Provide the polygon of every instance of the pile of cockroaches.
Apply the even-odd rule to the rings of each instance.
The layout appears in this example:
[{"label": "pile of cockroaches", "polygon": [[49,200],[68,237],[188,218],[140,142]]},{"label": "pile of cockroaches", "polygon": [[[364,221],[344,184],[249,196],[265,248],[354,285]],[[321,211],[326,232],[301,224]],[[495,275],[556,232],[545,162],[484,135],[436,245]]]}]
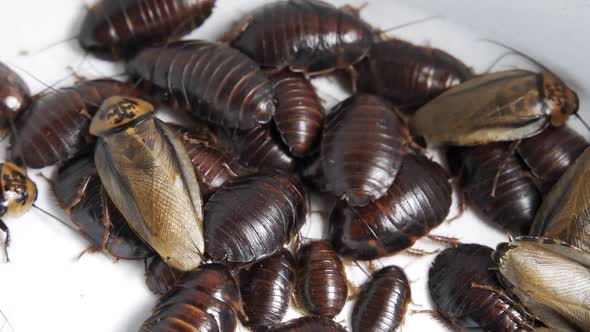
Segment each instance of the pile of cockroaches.
[{"label": "pile of cockroaches", "polygon": [[[411,247],[419,239],[426,236],[453,246],[438,255],[429,271],[428,284],[437,311],[430,312],[457,329],[475,327],[490,331],[516,331],[549,328],[561,331],[590,331],[590,150],[585,139],[565,124],[578,111],[578,96],[546,67],[540,73],[518,70],[478,74],[444,51],[383,37],[351,8],[338,8],[318,0],[277,1],[257,8],[221,41],[174,40],[202,24],[214,11],[215,0],[102,0],[89,10],[77,39],[84,50],[101,58],[126,61],[130,82],[102,79],[82,82],[32,98],[25,83],[8,67],[0,65],[1,126],[12,131],[12,161],[1,166],[2,214],[20,214],[32,206],[37,196],[36,185],[27,177],[25,169],[61,165],[53,189],[77,230],[92,244],[90,250],[105,252],[122,259],[151,259],[147,272],[147,285],[161,297],[139,331],[235,331],[238,319],[254,330],[289,331],[346,331],[334,318],[352,296],[356,298],[349,327],[354,331],[393,331],[400,327],[411,299],[410,284],[402,268],[392,265],[375,272],[358,293],[349,287],[342,258],[368,261],[406,251],[421,253]],[[485,218],[519,237],[494,249],[428,234],[446,219],[452,203],[452,178],[468,204]],[[309,217],[308,194],[314,189],[333,202],[328,238],[311,241],[300,236],[300,229]],[[334,73],[350,81],[351,96],[326,113],[309,78]],[[166,123],[153,116],[160,102],[189,112],[196,123],[182,127]],[[425,144],[446,150],[450,172],[424,155]],[[292,296],[298,308],[310,316],[282,322]],[[8,234],[8,228],[0,220],[0,228]]]}]

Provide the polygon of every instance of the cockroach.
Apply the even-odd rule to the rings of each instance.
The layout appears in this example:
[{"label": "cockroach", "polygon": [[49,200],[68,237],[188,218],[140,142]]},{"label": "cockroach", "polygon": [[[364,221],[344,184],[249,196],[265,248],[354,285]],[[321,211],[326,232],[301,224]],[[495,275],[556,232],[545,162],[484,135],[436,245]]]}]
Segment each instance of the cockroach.
[{"label": "cockroach", "polygon": [[305,220],[306,212],[306,203],[302,185],[298,179],[287,175],[256,175],[229,181],[214,193],[205,205],[205,247],[207,255],[214,260],[243,263],[254,262],[269,256],[280,250],[299,230]]},{"label": "cockroach", "polygon": [[411,299],[411,290],[409,282],[403,270],[396,266],[388,266],[376,272],[368,282],[363,287],[353,308],[351,319],[352,331],[388,331],[392,332],[398,329],[401,325]]},{"label": "cockroach", "polygon": [[335,107],[328,117],[323,133],[320,153],[322,172],[325,176],[326,188],[332,193],[352,206],[365,206],[371,202],[383,196],[394,181],[401,166],[405,152],[404,139],[410,135],[402,119],[397,115],[394,106],[388,102],[376,96],[360,94],[347,99]]},{"label": "cockroach", "polygon": [[302,247],[297,255],[295,291],[297,302],[304,310],[313,315],[317,315],[331,318],[337,315],[341,311],[347,300],[348,286],[344,265],[328,241],[321,240],[312,242]]},{"label": "cockroach", "polygon": [[558,181],[561,176],[576,160],[589,145],[585,138],[572,129],[567,126],[560,127],[549,127],[538,135],[522,140],[518,145],[517,150],[519,154],[539,183],[540,190],[545,193]]},{"label": "cockroach", "polygon": [[177,283],[184,276],[185,272],[176,269],[168,265],[160,258],[156,256],[150,263],[146,271],[146,283],[149,289],[155,294],[162,295],[170,291]]},{"label": "cockroach", "polygon": [[162,97],[164,101],[185,109],[198,118],[229,128],[248,129],[270,122],[275,111],[272,83],[255,62],[240,52],[226,45],[205,41],[193,40],[176,42],[161,48],[149,48],[142,51],[127,65],[128,72],[134,77],[142,81],[144,85],[152,88]]},{"label": "cockroach", "polygon": [[0,131],[6,131],[10,125],[9,120],[15,121],[19,113],[28,107],[31,102],[30,90],[28,86],[19,75],[6,65],[0,62]]},{"label": "cockroach", "polygon": [[558,77],[548,70],[538,73],[522,70],[511,70],[477,76],[459,85],[448,90],[419,109],[411,119],[411,123],[416,133],[423,136],[429,144],[470,145],[477,145],[503,141],[512,141],[534,136],[550,126],[562,126],[572,114],[576,114],[579,106],[578,96]]},{"label": "cockroach", "polygon": [[198,181],[178,133],[153,116],[154,107],[145,101],[131,97],[116,96],[106,99],[92,120],[90,127],[90,133],[98,137],[94,157],[99,177],[107,193],[135,233],[160,255],[166,263],[182,271],[194,270],[201,262],[204,250],[202,200]]},{"label": "cockroach", "polygon": [[542,322],[550,328],[561,331],[590,331],[590,298],[587,293],[590,288],[590,254],[563,242],[547,238],[537,237],[520,237],[508,243],[499,244],[493,257],[498,267],[498,273],[500,280],[508,291],[515,296]]},{"label": "cockroach", "polygon": [[320,316],[306,316],[300,318],[294,319],[286,322],[272,329],[267,330],[270,332],[314,332],[312,331],[320,332],[346,332],[346,329],[339,324],[335,322],[331,319]]},{"label": "cockroach", "polygon": [[346,202],[341,200],[336,203],[330,215],[330,236],[332,243],[340,255],[358,260],[370,260],[394,254],[409,248],[420,238],[428,234],[430,230],[441,224],[449,212],[452,199],[452,190],[449,180],[449,176],[441,166],[423,156],[408,154],[404,158],[401,168],[394,182],[382,198],[364,207],[350,207]]},{"label": "cockroach", "polygon": [[94,139],[88,132],[90,121],[102,101],[109,97],[120,94],[132,96],[139,96],[140,92],[134,88],[131,84],[108,79],[84,81],[70,87],[50,92],[39,97],[17,118],[17,133],[12,148],[12,159],[18,161],[23,160],[26,166],[33,168],[41,168],[58,163],[62,163],[91,149]]},{"label": "cockroach", "polygon": [[236,38],[231,41],[231,45],[245,53],[263,66],[278,70],[287,68],[291,71],[312,74],[328,73],[337,69],[347,69],[352,70],[352,66],[368,55],[373,40],[374,34],[371,27],[354,14],[337,8],[320,0],[290,0],[273,2],[259,8],[249,15],[239,29]]},{"label": "cockroach", "polygon": [[91,247],[85,251],[91,252],[105,250],[115,257],[123,259],[142,259],[153,255],[153,251],[141,241],[129,227],[124,218],[113,204],[104,191],[93,161],[89,156],[85,156],[72,161],[60,168],[53,188],[59,204],[67,212],[78,231],[91,243]]},{"label": "cockroach", "polygon": [[493,250],[488,247],[476,244],[460,244],[457,248],[447,248],[437,256],[429,270],[428,277],[428,287],[433,301],[438,312],[456,328],[479,328],[486,331],[534,331],[533,319],[529,312],[519,305],[507,295],[501,292],[501,286],[494,271],[495,265],[492,259]]},{"label": "cockroach", "polygon": [[210,15],[216,0],[101,0],[89,9],[82,23],[80,34],[77,36],[80,46],[85,50],[101,58],[109,60],[113,59],[128,58],[144,47],[164,42],[174,37],[178,37],[200,26]]},{"label": "cockroach", "polygon": [[536,213],[541,203],[542,197],[535,183],[526,166],[518,156],[512,150],[509,143],[500,142],[475,147],[453,148],[448,151],[449,155],[458,154],[461,161],[461,189],[464,193],[469,203],[481,216],[485,220],[498,225],[515,234],[527,234],[530,228]]},{"label": "cockroach", "polygon": [[284,249],[279,252],[255,264],[248,269],[244,269],[240,274],[240,288],[245,312],[248,318],[248,322],[243,323],[255,330],[262,327],[272,327],[280,324],[287,311],[295,275],[294,258],[288,250]]},{"label": "cockroach", "polygon": [[199,332],[235,331],[237,326],[237,314],[242,312],[240,293],[238,286],[233,276],[228,268],[219,264],[208,264],[201,266],[185,275],[181,281],[174,286],[172,290],[163,295],[158,301],[154,308],[150,317],[146,319],[140,328],[141,332],[201,331]]},{"label": "cockroach", "polygon": [[302,157],[308,154],[319,140],[321,133],[324,116],[323,108],[320,100],[309,80],[302,74],[285,71],[278,74],[272,77],[274,81],[274,91],[277,102],[274,121],[283,141],[289,148],[289,152],[296,157]]},{"label": "cockroach", "polygon": [[590,147],[586,149],[575,162],[562,176],[545,197],[536,215],[531,229],[530,234],[536,236],[545,236],[561,240],[571,244],[590,253],[590,201],[586,198],[590,197]]},{"label": "cockroach", "polygon": [[401,109],[405,111],[414,111],[418,108],[450,88],[460,84],[473,76],[473,71],[458,59],[446,52],[436,48],[419,46],[399,39],[389,39],[377,42],[373,45],[367,57],[355,66],[357,70],[357,85],[359,90],[365,92],[382,96],[388,99]]}]

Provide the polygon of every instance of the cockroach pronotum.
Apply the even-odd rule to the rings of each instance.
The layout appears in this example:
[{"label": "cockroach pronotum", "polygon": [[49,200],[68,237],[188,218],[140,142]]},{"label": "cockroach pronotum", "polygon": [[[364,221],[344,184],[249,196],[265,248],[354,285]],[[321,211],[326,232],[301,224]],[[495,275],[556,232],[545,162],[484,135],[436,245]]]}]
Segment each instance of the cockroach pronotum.
[{"label": "cockroach pronotum", "polygon": [[239,288],[233,276],[228,268],[219,264],[209,264],[201,266],[195,270],[187,273],[172,289],[160,298],[154,308],[150,317],[145,320],[139,331],[144,332],[191,331],[211,332],[216,331],[235,331],[237,326],[237,314],[242,312],[242,308]]},{"label": "cockroach pronotum", "polygon": [[493,256],[494,260],[497,264],[500,280],[508,291],[515,296],[542,322],[551,329],[562,331],[590,331],[590,298],[587,293],[590,288],[590,254],[560,241],[541,237],[520,237],[508,243],[499,244]]},{"label": "cockroach pronotum", "polygon": [[320,316],[307,316],[295,319],[285,322],[278,326],[272,329],[269,329],[269,332],[308,332],[312,331],[331,332],[346,332],[346,329],[339,324],[335,322],[331,319]]},{"label": "cockroach pronotum", "polygon": [[87,14],[82,23],[80,34],[77,37],[80,44],[83,49],[103,59],[115,59],[126,58],[134,54],[143,47],[165,42],[171,38],[178,37],[201,25],[210,15],[215,4],[215,0],[101,0],[89,9]]},{"label": "cockroach pronotum", "polygon": [[541,194],[537,188],[532,175],[527,174],[528,170],[526,166],[510,147],[510,143],[501,142],[472,147],[453,148],[448,150],[449,159],[455,159],[461,164],[452,167],[460,170],[460,186],[470,205],[478,211],[483,219],[494,223],[516,234],[527,234],[542,200]]},{"label": "cockroach pronotum", "polygon": [[567,170],[544,198],[542,203],[535,217],[530,234],[534,236],[546,236],[564,241],[590,253],[590,201],[586,198],[590,197],[590,148],[587,148],[572,166]]},{"label": "cockroach pronotum", "polygon": [[303,309],[313,315],[317,315],[331,318],[337,315],[342,309],[346,303],[348,291],[348,284],[344,266],[337,254],[329,243],[323,240],[309,243],[302,247],[297,255],[295,291],[297,302]]},{"label": "cockroach pronotum", "polygon": [[445,92],[419,109],[414,115],[411,121],[414,131],[425,138],[428,144],[477,145],[503,141],[513,141],[536,135],[549,126],[563,126],[571,114],[576,114],[579,106],[578,96],[558,77],[548,70],[538,73],[522,70],[512,70],[477,76]]},{"label": "cockroach pronotum", "polygon": [[174,268],[165,263],[160,257],[156,256],[150,263],[146,271],[146,283],[149,289],[155,294],[162,295],[170,291],[182,278],[186,272],[181,271]]},{"label": "cockroach pronotum", "polygon": [[366,57],[373,42],[374,35],[371,27],[357,16],[344,10],[340,10],[331,5],[319,0],[290,0],[288,1],[278,1],[262,6],[247,17],[239,29],[237,37],[231,41],[231,45],[245,53],[263,66],[279,70],[287,68],[294,72],[302,72],[310,74],[318,74],[330,72],[337,69],[353,69],[352,65]]},{"label": "cockroach pronotum", "polygon": [[330,238],[339,255],[359,260],[370,260],[394,254],[409,248],[420,238],[428,234],[430,230],[441,224],[449,212],[452,200],[452,190],[447,173],[441,166],[425,157],[409,154],[404,157],[402,166],[394,182],[382,198],[364,207],[356,208],[348,206],[345,201],[339,201],[334,207],[330,216]]},{"label": "cockroach pronotum", "polygon": [[288,308],[295,275],[294,259],[291,253],[284,248],[283,250],[265,259],[242,271],[240,275],[240,288],[245,312],[249,321],[244,323],[254,330],[264,327],[272,327],[280,324],[285,315]]},{"label": "cockroach pronotum", "polygon": [[108,79],[101,79],[81,82],[71,87],[50,92],[39,97],[17,118],[17,132],[12,149],[12,159],[18,161],[23,160],[26,166],[33,168],[39,168],[63,162],[90,149],[94,138],[89,134],[88,130],[91,119],[98,107],[106,98],[120,94],[132,96],[139,96],[139,92],[131,84]]},{"label": "cockroach pronotum", "polygon": [[105,100],[92,120],[89,133],[98,136],[94,157],[99,177],[107,193],[135,233],[160,255],[166,263],[182,271],[192,270],[200,264],[204,253],[202,200],[199,185],[191,161],[187,155],[178,133],[153,116],[154,107],[145,101],[130,97],[115,96]]},{"label": "cockroach pronotum", "polygon": [[534,331],[532,317],[527,311],[508,296],[501,292],[501,286],[494,271],[495,265],[492,259],[493,249],[477,244],[461,244],[457,247],[446,249],[436,257],[428,273],[428,285],[431,296],[438,312],[456,328],[479,328],[486,331],[498,331],[502,332],[515,331]]},{"label": "cockroach pronotum", "polygon": [[124,218],[116,208],[103,190],[95,165],[90,156],[84,156],[65,165],[59,171],[53,188],[59,204],[67,212],[78,231],[91,243],[91,247],[85,251],[91,252],[105,250],[116,258],[127,259],[142,259],[153,255],[153,251],[142,242],[129,227]]},{"label": "cockroach pronotum", "polygon": [[214,193],[205,205],[205,247],[207,255],[214,260],[244,263],[253,262],[269,256],[280,250],[299,230],[305,220],[306,210],[306,204],[302,185],[299,180],[291,176],[283,175],[257,175],[237,179],[228,182]]},{"label": "cockroach pronotum", "polygon": [[164,101],[185,109],[198,118],[229,128],[248,129],[271,121],[275,111],[272,83],[255,62],[240,52],[226,45],[206,41],[194,40],[171,43],[165,47],[144,49],[126,67],[131,76],[143,82],[146,87],[154,88],[156,94],[161,95]]},{"label": "cockroach pronotum", "polygon": [[403,155],[405,154],[404,139],[409,138],[409,134],[402,119],[397,114],[392,104],[378,97],[370,95],[356,95],[337,105],[327,118],[322,138],[320,155],[322,172],[325,177],[326,189],[341,199],[346,200],[350,206],[364,206],[384,195],[394,181],[402,163]]},{"label": "cockroach pronotum", "polygon": [[450,88],[462,83],[473,76],[472,70],[459,60],[446,52],[435,48],[419,46],[399,39],[390,39],[377,42],[373,45],[368,56],[355,66],[358,73],[357,86],[360,91],[379,95],[388,99],[403,111],[414,111],[418,108]]},{"label": "cockroach pronotum", "polygon": [[31,102],[30,90],[28,86],[19,75],[10,68],[1,62],[0,63],[0,131],[7,131],[10,127],[10,120],[14,121],[20,113],[28,107]]},{"label": "cockroach pronotum", "polygon": [[377,271],[363,287],[353,308],[351,319],[352,331],[355,332],[374,331],[395,332],[402,323],[409,304],[411,301],[411,290],[409,282],[403,270],[396,266],[390,266]]}]

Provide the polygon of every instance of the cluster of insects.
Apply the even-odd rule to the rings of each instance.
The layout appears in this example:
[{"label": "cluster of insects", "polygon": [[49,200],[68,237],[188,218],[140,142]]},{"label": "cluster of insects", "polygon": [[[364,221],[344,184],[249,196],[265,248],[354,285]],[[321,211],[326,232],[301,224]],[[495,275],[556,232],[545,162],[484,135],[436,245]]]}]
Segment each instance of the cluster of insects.
[{"label": "cluster of insects", "polygon": [[[236,331],[239,322],[255,331],[399,331],[412,303],[411,284],[403,268],[394,265],[371,269],[368,281],[357,289],[347,278],[345,266],[399,254],[429,255],[413,246],[422,237],[450,246],[436,256],[428,274],[428,288],[436,310],[429,312],[455,329],[478,328],[488,331],[530,331],[546,328],[562,331],[590,331],[590,144],[566,123],[579,109],[578,95],[553,72],[542,66],[540,73],[517,69],[479,74],[446,51],[387,37],[362,19],[355,8],[339,8],[319,0],[290,0],[271,2],[252,11],[219,41],[178,39],[215,15],[215,0],[101,0],[89,9],[77,38],[83,50],[102,59],[125,62],[128,81],[105,78],[81,81],[68,88],[52,89],[34,97],[16,71],[0,63],[0,125],[11,138],[10,159],[0,166],[1,214],[20,215],[36,205],[37,189],[26,170],[58,165],[57,176],[51,181],[57,201],[70,218],[72,227],[91,243],[88,251],[101,251],[119,259],[146,260],[146,286],[160,297],[138,331]],[[493,249],[430,233],[448,219],[456,184],[461,202],[516,238]],[[310,78],[323,75],[339,76],[351,95],[327,111]],[[324,219],[328,230],[321,239],[308,239],[300,230],[310,219],[309,195],[313,192],[332,204]],[[195,122],[189,125],[170,124],[154,116],[162,104],[191,116]],[[348,326],[334,320],[348,301],[355,301]],[[447,165],[439,164],[425,155],[426,146],[444,151]],[[291,303],[303,314],[301,318],[284,321]],[[0,219],[0,229],[6,233],[5,251],[9,244],[9,227]]]}]

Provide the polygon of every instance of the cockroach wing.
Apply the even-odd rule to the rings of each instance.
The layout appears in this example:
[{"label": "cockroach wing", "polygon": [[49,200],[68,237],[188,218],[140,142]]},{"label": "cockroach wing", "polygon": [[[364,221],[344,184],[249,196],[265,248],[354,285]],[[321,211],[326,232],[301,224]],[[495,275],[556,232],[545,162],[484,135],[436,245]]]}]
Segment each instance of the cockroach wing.
[{"label": "cockroach wing", "polygon": [[447,91],[418,110],[412,120],[412,124],[417,134],[423,136],[431,144],[472,145],[476,145],[502,141],[512,141],[532,136],[539,133],[549,125],[551,112],[540,94],[541,85],[539,75],[532,72],[521,70],[512,70],[479,76]]},{"label": "cockroach wing", "polygon": [[123,131],[101,137],[97,145],[95,157],[98,173],[108,194],[134,231],[156,251],[170,265],[180,270],[186,271],[194,269],[200,264],[204,250],[204,242],[202,220],[202,202],[196,177],[181,142],[175,133],[158,119],[145,121]]},{"label": "cockroach wing", "polygon": [[501,245],[496,253],[499,272],[503,281],[511,292],[516,295],[529,310],[545,324],[560,331],[567,331],[590,330],[590,254],[561,242],[546,238],[522,237],[511,243]]},{"label": "cockroach wing", "polygon": [[581,249],[590,252],[590,148],[587,148],[561,177],[544,199],[535,217],[530,233],[530,235],[537,236],[546,236],[564,241]]}]

